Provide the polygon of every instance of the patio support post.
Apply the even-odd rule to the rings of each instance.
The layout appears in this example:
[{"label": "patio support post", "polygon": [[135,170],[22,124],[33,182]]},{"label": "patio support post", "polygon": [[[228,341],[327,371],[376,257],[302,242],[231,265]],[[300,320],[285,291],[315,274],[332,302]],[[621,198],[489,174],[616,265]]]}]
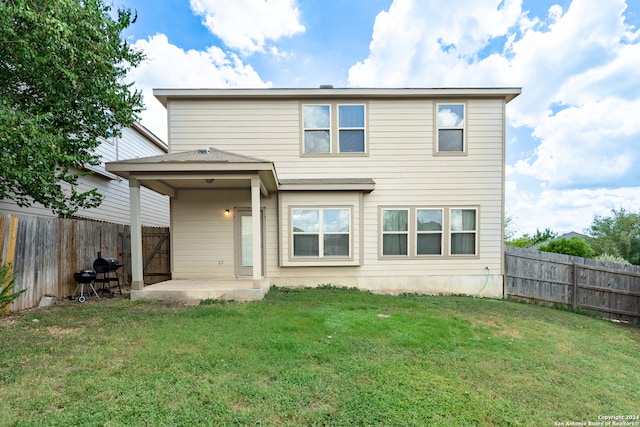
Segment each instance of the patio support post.
[{"label": "patio support post", "polygon": [[140,213],[140,185],[137,179],[133,178],[129,178],[130,196],[130,212],[131,252],[131,266],[132,276],[131,289],[134,291],[139,291],[143,289],[144,285],[143,275],[142,244],[141,216]]},{"label": "patio support post", "polygon": [[260,177],[251,177],[251,184],[252,228],[253,263],[253,287],[258,289],[261,287],[262,265],[262,261],[261,234],[262,236],[261,223],[260,196]]}]

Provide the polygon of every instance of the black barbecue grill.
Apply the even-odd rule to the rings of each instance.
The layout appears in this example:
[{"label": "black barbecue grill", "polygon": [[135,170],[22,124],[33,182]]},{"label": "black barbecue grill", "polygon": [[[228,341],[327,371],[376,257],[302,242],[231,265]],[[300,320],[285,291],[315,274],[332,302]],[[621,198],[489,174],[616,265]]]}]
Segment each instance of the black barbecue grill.
[{"label": "black barbecue grill", "polygon": [[93,270],[82,270],[74,273],[74,278],[77,283],[77,285],[72,298],[76,298],[75,297],[79,287],[80,289],[80,295],[78,298],[78,302],[83,302],[87,299],[84,294],[84,288],[85,284],[88,284],[90,288],[89,295],[90,297],[93,292],[98,299],[99,297],[94,286],[94,283],[96,279],[96,272]]},{"label": "black barbecue grill", "polygon": [[95,283],[102,283],[101,293],[107,293],[111,296],[113,296],[111,282],[116,282],[120,295],[122,294],[120,281],[117,270],[124,265],[114,258],[103,258],[100,251],[97,254],[98,258],[93,263],[93,268],[96,273]]}]

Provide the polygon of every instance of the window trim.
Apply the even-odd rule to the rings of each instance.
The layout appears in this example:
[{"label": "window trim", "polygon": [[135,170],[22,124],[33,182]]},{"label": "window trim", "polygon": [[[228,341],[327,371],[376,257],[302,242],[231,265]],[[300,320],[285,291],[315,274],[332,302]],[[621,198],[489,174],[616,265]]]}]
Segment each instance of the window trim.
[{"label": "window trim", "polygon": [[[434,139],[433,152],[434,156],[468,156],[468,125],[467,121],[468,111],[468,106],[467,102],[456,100],[450,101],[434,102]],[[462,106],[464,114],[462,126],[460,127],[450,127],[444,126],[440,127],[438,123],[438,114],[439,106],[449,105]],[[462,129],[463,133],[462,144],[462,151],[439,151],[439,130],[444,130],[451,129]]]},{"label": "window trim", "polygon": [[[289,227],[288,231],[289,239],[289,260],[295,262],[314,261],[319,263],[337,261],[353,261],[354,244],[353,213],[353,206],[347,205],[341,205],[337,206],[329,205],[324,205],[320,206],[314,205],[290,205],[288,210],[289,220]],[[323,212],[330,210],[347,210],[349,215],[349,228],[348,232],[325,232],[323,225],[324,217]],[[293,212],[297,210],[307,210],[318,211],[318,232],[294,232],[293,227]],[[294,235],[309,235],[311,234],[318,235],[318,256],[298,256],[294,255]],[[324,255],[324,235],[348,235],[349,240],[348,249],[348,255],[330,256]]]},{"label": "window trim", "polygon": [[[309,100],[309,102],[302,101],[299,105],[300,138],[300,157],[366,157],[369,155],[368,132],[369,123],[368,118],[368,102],[353,102],[323,101]],[[319,130],[310,128],[308,129],[304,127],[304,109],[308,106],[329,106],[330,122],[329,134],[330,146],[329,152],[305,152],[305,131],[310,130]],[[339,136],[340,130],[358,130],[362,129],[364,134],[364,152],[340,152],[340,141]],[[339,109],[343,106],[362,106],[364,117],[364,128],[350,128],[352,127],[341,128],[339,120]]]},{"label": "window trim", "polygon": [[[381,228],[380,248],[379,255],[388,258],[406,258],[412,255],[409,252],[412,246],[411,243],[411,209],[403,207],[393,208],[395,207],[387,207],[381,208],[380,215],[380,230]],[[407,211],[407,231],[399,230],[384,231],[384,215],[385,211]],[[406,235],[407,239],[407,253],[403,254],[385,255],[384,252],[384,235]]]},{"label": "window trim", "polygon": [[[479,208],[475,207],[463,207],[453,206],[449,208],[449,226],[448,231],[449,239],[448,250],[449,256],[457,258],[462,257],[474,257],[478,255],[479,230]],[[453,234],[470,234],[470,230],[453,231],[452,226],[453,224],[451,218],[454,210],[471,210],[475,211],[475,221],[473,233],[475,237],[474,238],[474,254],[453,254],[452,239]]]},{"label": "window trim", "polygon": [[[310,155],[326,155],[331,154],[331,150],[333,145],[333,134],[331,130],[333,126],[333,121],[331,104],[321,103],[316,103],[312,104],[303,104],[301,107],[301,122],[302,132],[301,149],[305,154]],[[314,128],[306,128],[305,126],[304,115],[305,107],[329,107],[329,124],[327,128]],[[305,152],[306,144],[306,131],[329,131],[329,152]]]},{"label": "window trim", "polygon": [[[416,207],[415,210],[415,256],[420,258],[425,257],[442,257],[445,246],[445,238],[446,230],[444,229],[445,221],[445,209],[441,207]],[[418,211],[421,210],[440,211],[441,219],[441,230],[437,231],[430,231],[432,230],[424,231],[418,230]],[[437,234],[440,233],[440,254],[418,254],[418,236],[422,234],[424,235],[431,234]]]},{"label": "window trim", "polygon": [[[417,260],[436,259],[440,260],[447,259],[476,259],[480,257],[480,205],[475,205],[386,205],[378,207],[378,260],[387,260],[410,259]],[[383,255],[383,245],[384,223],[383,212],[389,210],[408,210],[408,240],[407,249],[408,253],[405,255]],[[427,233],[417,231],[417,210],[440,210],[442,214],[441,249],[441,254],[417,254],[417,235]],[[451,245],[452,241],[451,237],[454,233],[451,229],[451,212],[458,209],[467,210],[475,210],[475,245],[475,254],[452,254],[452,250]]]}]

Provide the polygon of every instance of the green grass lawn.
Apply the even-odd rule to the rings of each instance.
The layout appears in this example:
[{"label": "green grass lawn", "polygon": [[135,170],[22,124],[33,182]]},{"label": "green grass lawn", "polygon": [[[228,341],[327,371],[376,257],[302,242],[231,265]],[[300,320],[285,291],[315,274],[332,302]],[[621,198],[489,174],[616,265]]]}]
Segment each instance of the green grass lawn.
[{"label": "green grass lawn", "polygon": [[0,320],[0,425],[49,426],[90,425],[123,426],[262,425],[433,425],[437,426],[498,425],[552,426],[556,423],[598,421],[598,415],[639,415],[640,357],[640,329],[544,307],[464,297],[386,296],[330,288],[295,290],[273,288],[264,301],[256,303],[214,303],[191,307],[117,299],[86,303],[68,302],[50,309],[29,311]]}]

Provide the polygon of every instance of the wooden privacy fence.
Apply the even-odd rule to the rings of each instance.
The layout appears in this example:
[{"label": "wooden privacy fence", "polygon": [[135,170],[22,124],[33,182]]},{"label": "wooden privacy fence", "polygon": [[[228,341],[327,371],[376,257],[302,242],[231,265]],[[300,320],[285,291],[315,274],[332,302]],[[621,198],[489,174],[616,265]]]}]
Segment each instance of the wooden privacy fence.
[{"label": "wooden privacy fence", "polygon": [[581,309],[592,311],[603,317],[625,321],[640,325],[640,267],[619,264],[508,246],[505,249],[505,273],[506,293],[508,298],[522,299],[550,304],[557,304],[574,310]]},{"label": "wooden privacy fence", "polygon": [[[14,291],[27,290],[11,304],[10,311],[16,311],[36,307],[43,296],[52,296],[62,298],[73,294],[76,285],[72,274],[78,270],[93,269],[93,263],[99,251],[103,257],[116,258],[124,266],[117,270],[121,283],[127,284],[131,283],[131,263],[130,226],[90,220],[54,218],[0,214],[0,266],[10,262],[13,266],[15,280]],[[169,248],[169,229],[160,227],[142,227],[143,243],[144,275],[145,283],[149,284],[170,279]]]}]

